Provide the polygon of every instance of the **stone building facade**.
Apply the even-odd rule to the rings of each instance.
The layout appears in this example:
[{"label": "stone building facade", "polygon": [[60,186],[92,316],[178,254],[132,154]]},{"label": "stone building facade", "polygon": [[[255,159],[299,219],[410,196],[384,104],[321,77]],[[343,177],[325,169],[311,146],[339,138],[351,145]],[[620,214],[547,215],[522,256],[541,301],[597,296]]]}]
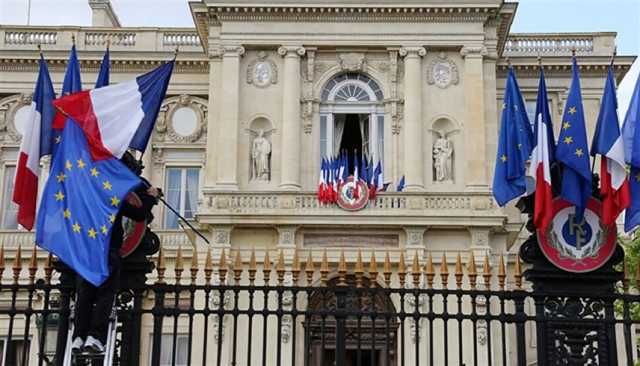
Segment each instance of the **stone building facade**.
[{"label": "stone building facade", "polygon": [[[577,50],[589,134],[593,133],[608,64],[615,47],[616,33],[534,34],[509,33],[518,5],[497,0],[432,1],[408,0],[399,3],[377,0],[332,1],[328,0],[279,1],[207,0],[189,2],[196,28],[123,28],[108,1],[91,0],[94,27],[0,26],[0,241],[9,255],[19,247],[31,247],[34,235],[17,228],[10,200],[18,147],[37,72],[37,43],[42,45],[57,92],[61,84],[73,36],[78,49],[84,88],[92,88],[107,41],[111,43],[111,82],[125,81],[171,58],[175,48],[179,48],[176,66],[148,151],[144,153],[145,176],[166,191],[167,199],[205,233],[219,257],[221,250],[241,252],[246,261],[252,247],[263,257],[265,251],[282,251],[290,264],[295,250],[318,254],[325,250],[334,264],[343,250],[349,262],[354,262],[357,251],[388,253],[397,260],[401,252],[425,260],[429,251],[436,259],[461,252],[464,258],[507,255],[511,261],[521,238],[524,220],[514,207],[499,208],[490,194],[506,71],[509,63],[514,67],[530,114],[534,113],[538,78],[538,55],[545,70],[556,136],[571,76],[570,54]],[[316,195],[321,157],[335,154],[352,131],[356,142],[373,160],[382,162],[384,181],[392,183],[390,191],[381,194],[356,213],[318,202]],[[188,253],[192,246],[170,212],[157,206],[154,227],[170,260],[180,246]],[[634,57],[617,57],[615,74],[619,81],[631,65]],[[395,192],[395,184],[404,176],[407,184],[404,192]],[[197,240],[196,249],[204,254],[207,244]],[[143,348],[148,352],[149,339],[142,339]]]}]

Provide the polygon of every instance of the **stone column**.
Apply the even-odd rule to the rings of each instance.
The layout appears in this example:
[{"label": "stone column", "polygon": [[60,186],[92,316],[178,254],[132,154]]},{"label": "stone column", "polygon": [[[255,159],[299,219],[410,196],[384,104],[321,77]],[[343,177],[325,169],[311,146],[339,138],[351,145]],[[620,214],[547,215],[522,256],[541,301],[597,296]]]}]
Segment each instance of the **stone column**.
[{"label": "stone column", "polygon": [[221,76],[223,93],[219,96],[221,109],[219,111],[220,115],[218,123],[217,135],[217,175],[216,188],[226,190],[238,190],[238,132],[240,121],[239,122],[240,57],[244,54],[245,50],[243,46],[225,46],[222,58],[222,74]]},{"label": "stone column", "polygon": [[[464,66],[463,80],[464,90],[465,132],[466,166],[465,172],[466,176],[466,189],[469,191],[487,191],[488,185],[485,163],[486,136],[485,135],[485,102],[483,90],[484,86],[483,57],[487,55],[487,51],[485,47],[481,46],[464,46],[460,52],[465,61]],[[490,101],[492,104],[496,101]]]},{"label": "stone column", "polygon": [[278,53],[284,57],[283,84],[283,99],[281,154],[281,175],[280,188],[290,190],[299,190],[301,186],[300,181],[300,146],[301,106],[300,102],[301,94],[301,69],[300,71],[301,58],[305,53],[305,49],[300,46],[283,46],[278,49]]},{"label": "stone column", "polygon": [[224,53],[224,49],[216,45],[209,48],[209,78],[208,103],[207,128],[206,155],[204,170],[204,187],[215,187],[217,174],[217,152],[216,148],[218,141],[220,131],[224,131],[220,123],[220,101],[222,97],[222,93],[220,93],[220,87],[222,72],[222,57]]},{"label": "stone column", "polygon": [[404,172],[400,172],[400,176],[404,173],[406,181],[405,191],[422,191],[424,188],[424,173],[423,164],[424,166],[422,139],[423,134],[422,127],[422,59],[426,54],[425,48],[421,47],[404,47],[400,49],[400,56],[404,57],[404,123],[403,130],[404,140]]}]

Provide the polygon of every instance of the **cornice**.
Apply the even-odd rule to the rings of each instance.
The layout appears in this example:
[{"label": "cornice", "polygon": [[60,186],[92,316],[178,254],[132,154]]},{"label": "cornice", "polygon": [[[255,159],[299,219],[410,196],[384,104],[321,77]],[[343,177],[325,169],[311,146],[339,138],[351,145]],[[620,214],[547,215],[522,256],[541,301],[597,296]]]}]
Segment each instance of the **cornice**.
[{"label": "cornice", "polygon": [[[115,72],[142,72],[158,66],[167,61],[166,59],[160,60],[115,60],[111,59],[111,70]],[[38,71],[38,58],[31,59],[13,58],[0,58],[0,71]],[[174,72],[179,73],[208,73],[208,60],[176,60]],[[49,70],[55,72],[62,72],[66,69],[67,59],[48,59],[47,62]],[[100,66],[100,60],[79,60],[82,71],[97,72]]]},{"label": "cornice", "polygon": [[[571,64],[569,59],[564,63],[543,63],[542,67],[547,77],[570,77],[571,73]],[[579,63],[578,65],[581,75],[585,75],[606,77],[607,69],[609,65],[609,61],[602,60],[602,62],[594,63]],[[524,64],[511,64],[518,76],[537,78],[539,73],[539,67],[536,61]],[[614,73],[619,82],[629,70],[634,60],[619,60],[619,63],[614,65]],[[496,72],[498,77],[506,77],[508,66],[507,62],[501,61],[496,67]]]}]

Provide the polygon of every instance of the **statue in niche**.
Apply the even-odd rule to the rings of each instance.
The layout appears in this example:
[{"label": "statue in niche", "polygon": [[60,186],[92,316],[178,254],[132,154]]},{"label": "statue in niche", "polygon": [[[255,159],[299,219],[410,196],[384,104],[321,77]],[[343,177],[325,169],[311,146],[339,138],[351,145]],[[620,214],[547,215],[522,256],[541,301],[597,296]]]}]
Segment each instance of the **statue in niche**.
[{"label": "statue in niche", "polygon": [[256,134],[256,136],[252,143],[251,157],[252,161],[252,170],[251,179],[261,181],[270,181],[270,160],[272,148],[270,141],[264,135],[272,131],[265,132],[262,128],[256,131],[250,130]]},{"label": "statue in niche", "polygon": [[440,182],[451,181],[453,180],[452,169],[453,143],[448,138],[447,134],[437,131],[439,137],[435,142],[433,146],[434,175],[435,181]]}]

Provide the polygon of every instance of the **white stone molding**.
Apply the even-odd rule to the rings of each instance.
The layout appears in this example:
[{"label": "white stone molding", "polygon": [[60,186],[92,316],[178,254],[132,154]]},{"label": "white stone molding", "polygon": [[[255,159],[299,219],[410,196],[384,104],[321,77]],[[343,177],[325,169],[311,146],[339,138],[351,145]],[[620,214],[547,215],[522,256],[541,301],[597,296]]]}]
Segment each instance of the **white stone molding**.
[{"label": "white stone molding", "polygon": [[273,84],[277,84],[278,78],[278,69],[276,64],[271,59],[267,58],[267,53],[264,51],[259,51],[255,59],[250,62],[247,67],[247,83],[260,88],[265,88]]},{"label": "white stone molding", "polygon": [[304,47],[300,46],[293,46],[283,45],[278,48],[278,54],[284,57],[300,57],[305,55],[306,51]]},{"label": "white stone molding", "polygon": [[[206,135],[208,108],[208,101],[205,99],[184,94],[168,98],[163,102],[156,124],[156,137],[159,141],[163,141],[165,132],[169,140],[176,143],[187,143],[204,142]],[[178,133],[175,128],[173,121],[176,112],[182,108],[189,108],[195,115],[196,121],[196,125],[192,133],[185,135]]]},{"label": "white stone molding", "polygon": [[429,64],[427,68],[427,82],[431,85],[435,85],[443,90],[451,85],[457,85],[459,81],[459,74],[457,66],[444,52],[440,52]]},{"label": "white stone molding", "polygon": [[483,57],[488,55],[487,47],[483,46],[463,46],[460,51],[460,55],[465,58],[468,56],[477,57]]},{"label": "white stone molding", "polygon": [[347,53],[338,53],[337,55],[338,63],[342,71],[349,72],[362,72],[366,73],[367,65],[366,53],[352,52]]},{"label": "white stone molding", "polygon": [[245,49],[243,46],[239,45],[226,45],[222,46],[224,52],[223,57],[240,57],[244,55],[245,53]]},{"label": "white stone molding", "polygon": [[426,56],[426,50],[424,47],[416,46],[406,46],[399,49],[399,55],[404,58],[411,57],[422,57]]}]

